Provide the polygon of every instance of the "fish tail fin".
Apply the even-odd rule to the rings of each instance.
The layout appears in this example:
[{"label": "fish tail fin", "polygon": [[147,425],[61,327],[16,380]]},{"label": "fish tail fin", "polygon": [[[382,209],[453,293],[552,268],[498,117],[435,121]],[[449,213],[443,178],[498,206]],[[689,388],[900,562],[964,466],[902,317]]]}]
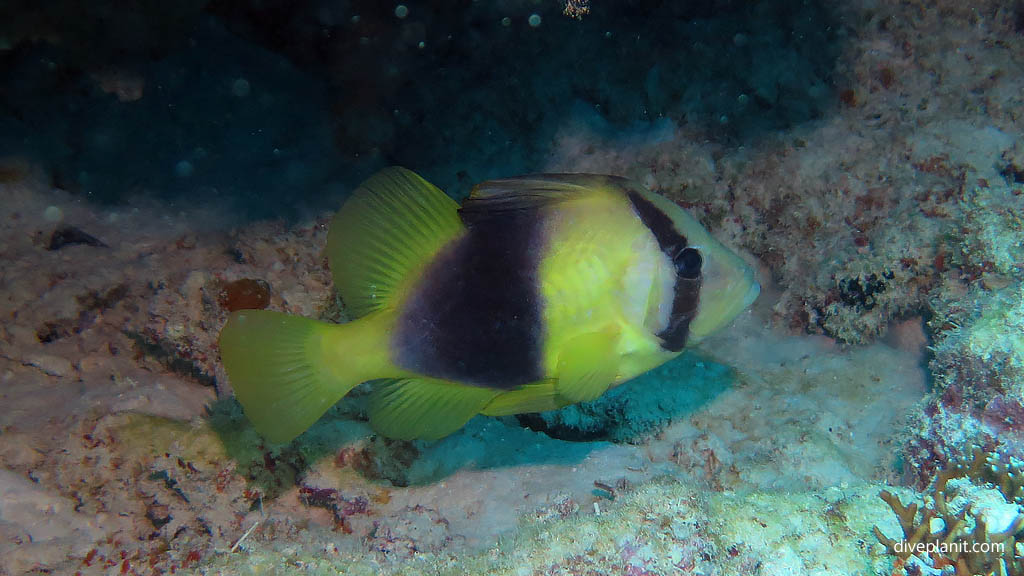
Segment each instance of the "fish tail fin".
[{"label": "fish tail fin", "polygon": [[369,317],[347,324],[337,325],[272,311],[243,309],[232,314],[219,335],[221,357],[235,394],[249,419],[260,433],[273,442],[288,442],[306,430],[350,390],[364,381],[387,375],[389,364],[387,355],[385,319]]}]

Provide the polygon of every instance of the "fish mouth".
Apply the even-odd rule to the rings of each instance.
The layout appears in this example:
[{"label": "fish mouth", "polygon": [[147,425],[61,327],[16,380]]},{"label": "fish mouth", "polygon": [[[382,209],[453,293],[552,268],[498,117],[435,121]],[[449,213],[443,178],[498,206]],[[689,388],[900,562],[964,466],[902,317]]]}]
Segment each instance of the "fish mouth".
[{"label": "fish mouth", "polygon": [[752,305],[760,293],[760,286],[754,276],[754,271],[737,255],[722,247],[717,250],[710,251],[701,289],[697,315],[690,326],[690,341],[696,342],[731,323],[735,317]]},{"label": "fish mouth", "polygon": [[745,309],[751,306],[757,299],[760,293],[760,284],[753,278],[751,273],[751,278],[750,280],[751,284],[742,300],[742,309]]}]

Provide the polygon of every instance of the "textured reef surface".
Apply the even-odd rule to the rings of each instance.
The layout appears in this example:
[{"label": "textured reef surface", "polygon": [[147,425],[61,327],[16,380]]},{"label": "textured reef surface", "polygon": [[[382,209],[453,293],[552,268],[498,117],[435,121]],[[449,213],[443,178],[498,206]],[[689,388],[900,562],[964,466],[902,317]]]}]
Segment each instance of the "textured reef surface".
[{"label": "textured reef surface", "polygon": [[[235,174],[287,190],[315,187],[342,198],[329,129],[280,85],[306,86],[239,3],[215,2],[198,42],[229,46],[254,67],[276,70],[263,79],[213,58],[204,73],[222,78],[219,97],[171,96],[207,79],[176,75],[178,56],[152,31],[140,31],[140,53],[157,43],[170,54],[142,76],[179,79],[163,86],[87,62],[92,75],[35,78],[1,98],[25,114],[6,117],[0,189],[0,573],[451,574],[814,575],[1024,574],[1024,492],[1024,73],[1024,4],[993,2],[850,3],[828,13],[829,30],[808,36],[828,45],[834,68],[828,74],[800,43],[769,50],[767,27],[743,31],[722,23],[710,28],[739,50],[751,42],[795,71],[773,86],[758,61],[748,63],[756,95],[738,94],[742,66],[720,63],[721,91],[681,87],[695,73],[682,64],[706,48],[696,41],[640,80],[645,89],[599,115],[556,88],[549,95],[561,103],[528,120],[534,141],[504,165],[505,136],[484,142],[472,169],[438,152],[439,183],[481,179],[495,170],[597,171],[627,175],[676,200],[759,268],[763,296],[734,325],[678,358],[590,403],[542,414],[477,419],[439,442],[398,442],[374,436],[366,423],[366,390],[356,389],[296,442],[268,445],[247,423],[219,364],[215,337],[231,309],[264,308],[345,322],[345,309],[333,292],[324,254],[331,205],[306,200],[300,217],[241,223],[224,213]],[[216,144],[163,148],[190,131],[174,122],[154,124],[148,151],[167,174],[124,160],[139,136],[104,129],[112,117],[139,124],[170,98],[192,108],[244,106],[232,128],[244,132],[274,112],[263,160],[235,149],[239,134],[220,126],[197,127]],[[10,137],[36,122],[16,93],[41,83],[65,99],[86,84],[106,95],[104,106],[74,113],[60,131]],[[361,101],[349,114],[388,127],[350,144],[373,159],[337,161],[355,171],[409,154],[411,121]],[[1003,554],[903,553],[898,542],[1002,542]],[[404,56],[446,19],[381,34]],[[8,21],[0,51],[6,62],[30,62],[45,43],[18,49]],[[584,81],[597,103],[613,100],[616,77]],[[325,46],[296,40],[285,51],[291,62],[307,62]],[[567,62],[561,53],[520,91],[532,93]],[[45,20],[16,22],[25,37],[57,35]],[[752,113],[746,105],[772,111],[754,131],[732,125]],[[134,195],[106,188],[165,185],[175,193]],[[359,79],[364,70],[337,69],[331,91]],[[453,125],[439,137],[454,150],[468,137]],[[543,24],[574,28],[557,3]],[[572,54],[594,70],[608,53]],[[603,21],[597,0],[581,23]],[[62,139],[76,129],[95,137],[82,142]],[[297,35],[306,24],[296,17],[282,20]],[[492,103],[468,99],[482,117]],[[796,16],[826,18],[813,7]]]}]

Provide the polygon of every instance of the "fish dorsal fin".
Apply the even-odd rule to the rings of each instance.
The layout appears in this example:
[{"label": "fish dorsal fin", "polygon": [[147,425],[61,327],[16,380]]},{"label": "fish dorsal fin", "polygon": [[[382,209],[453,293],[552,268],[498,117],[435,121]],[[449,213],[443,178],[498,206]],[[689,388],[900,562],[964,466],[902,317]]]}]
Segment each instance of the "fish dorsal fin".
[{"label": "fish dorsal fin", "polygon": [[413,172],[397,166],[380,171],[360,185],[332,220],[328,237],[327,252],[334,283],[348,310],[356,318],[387,306],[406,287],[408,278],[413,277],[429,262],[444,245],[465,231],[458,215],[458,204],[437,188]]},{"label": "fish dorsal fin", "polygon": [[519,177],[486,181],[475,186],[460,210],[463,222],[467,225],[492,218],[531,211],[575,198],[614,186],[619,186],[626,180],[613,176],[586,174],[533,174]]}]

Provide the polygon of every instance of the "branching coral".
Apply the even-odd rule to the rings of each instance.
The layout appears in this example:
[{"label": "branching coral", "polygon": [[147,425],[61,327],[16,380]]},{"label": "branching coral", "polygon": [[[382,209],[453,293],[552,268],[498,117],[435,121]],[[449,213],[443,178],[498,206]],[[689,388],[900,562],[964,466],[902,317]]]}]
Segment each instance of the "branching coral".
[{"label": "branching coral", "polygon": [[[903,535],[901,539],[889,538],[876,526],[873,533],[890,553],[898,557],[897,567],[908,567],[912,556],[937,570],[950,568],[956,576],[981,574],[997,576],[1024,576],[1024,562],[1017,547],[1024,545],[1024,464],[1003,458],[997,454],[975,449],[972,461],[950,465],[939,472],[934,481],[931,496],[926,498],[923,507],[914,502],[905,506],[893,492],[883,490],[879,495],[896,513]],[[1001,514],[979,502],[978,495],[967,493],[976,488],[1000,494],[1004,501]],[[991,529],[994,516],[1002,516],[1001,528]],[[956,486],[951,483],[954,479],[965,479]],[[1007,509],[1011,510],[1009,518],[1005,513]]]}]

